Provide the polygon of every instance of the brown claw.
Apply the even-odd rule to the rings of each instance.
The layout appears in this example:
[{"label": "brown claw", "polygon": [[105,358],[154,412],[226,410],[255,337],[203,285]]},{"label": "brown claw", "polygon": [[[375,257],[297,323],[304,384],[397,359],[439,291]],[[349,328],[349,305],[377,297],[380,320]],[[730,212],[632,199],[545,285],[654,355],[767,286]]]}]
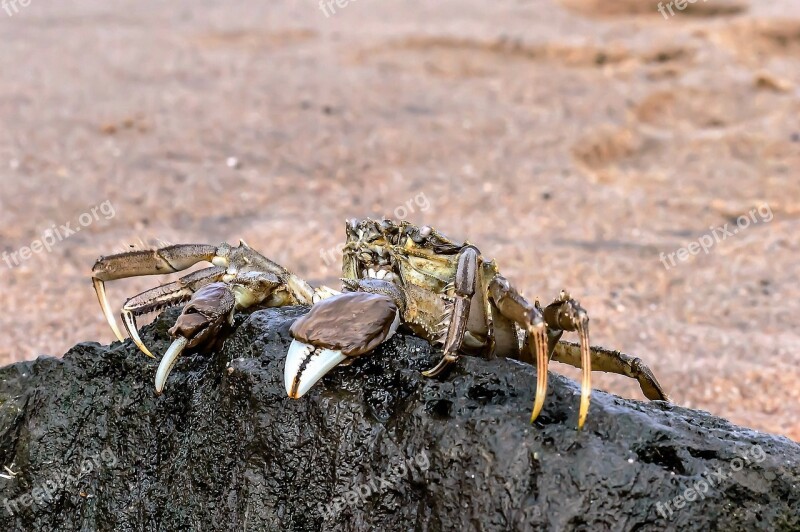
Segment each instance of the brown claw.
[{"label": "brown claw", "polygon": [[285,386],[289,397],[296,399],[303,396],[315,383],[336,366],[370,351],[390,338],[399,327],[402,301],[392,299],[390,283],[376,281],[369,283],[354,284],[351,288],[370,289],[372,293],[362,291],[346,292],[318,301],[308,313],[295,321],[289,330],[294,338],[287,353],[284,369]]},{"label": "brown claw", "polygon": [[347,292],[320,301],[313,306],[310,312],[296,320],[290,328],[290,332],[295,339],[322,348],[342,351],[344,355],[353,357],[369,352],[385,341],[390,330],[397,326],[394,322],[398,314],[398,306],[389,295],[363,292]]},{"label": "brown claw", "polygon": [[216,336],[224,325],[230,321],[235,303],[235,298],[229,286],[222,282],[215,282],[205,286],[195,293],[178,318],[174,326],[169,330],[169,334],[175,338],[182,337],[188,340],[187,347],[191,348],[203,345]]},{"label": "brown claw", "polygon": [[203,287],[195,293],[169,332],[175,339],[160,363],[156,375],[155,386],[157,393],[161,393],[168,377],[178,358],[185,349],[208,345],[216,338],[223,326],[232,319],[235,302],[235,297],[229,286],[222,282],[214,282]]}]

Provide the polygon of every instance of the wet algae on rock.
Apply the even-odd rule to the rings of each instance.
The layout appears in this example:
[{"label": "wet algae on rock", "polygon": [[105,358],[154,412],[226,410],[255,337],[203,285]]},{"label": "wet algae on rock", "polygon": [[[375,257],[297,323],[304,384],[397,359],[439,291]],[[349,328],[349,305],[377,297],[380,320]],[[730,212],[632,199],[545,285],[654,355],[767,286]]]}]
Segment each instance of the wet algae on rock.
[{"label": "wet algae on rock", "polygon": [[[283,360],[290,340],[289,327],[305,308],[265,309],[237,317],[237,326],[214,354],[182,356],[160,397],[153,392],[156,363],[137,352],[130,342],[105,347],[94,343],[79,344],[61,359],[43,358],[0,369],[0,461],[17,475],[0,478],[0,530],[249,530],[315,531],[320,530],[800,530],[800,446],[786,439],[741,428],[705,413],[667,404],[629,401],[595,390],[586,428],[577,432],[578,385],[552,373],[545,410],[533,426],[528,424],[536,369],[514,361],[464,358],[443,380],[430,380],[419,374],[440,358],[424,340],[399,334],[373,354],[335,370],[299,401],[287,398],[283,380]],[[162,354],[170,341],[166,333],[178,313],[171,310],[142,331],[145,342]]]}]

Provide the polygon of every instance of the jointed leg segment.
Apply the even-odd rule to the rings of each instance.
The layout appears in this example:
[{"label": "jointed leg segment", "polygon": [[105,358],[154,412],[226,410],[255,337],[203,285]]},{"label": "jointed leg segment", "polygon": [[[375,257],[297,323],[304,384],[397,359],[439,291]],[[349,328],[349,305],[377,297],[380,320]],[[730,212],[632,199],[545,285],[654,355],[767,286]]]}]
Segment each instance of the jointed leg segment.
[{"label": "jointed leg segment", "polygon": [[[596,370],[623,375],[637,380],[645,396],[651,400],[662,400],[669,401],[669,397],[650,369],[641,359],[624,354],[618,351],[608,350],[600,347],[592,346],[590,352],[592,368]],[[555,348],[552,356],[553,360],[571,365],[575,367],[580,367],[581,361],[581,353],[579,345],[569,342],[560,342]]]},{"label": "jointed leg segment", "polygon": [[479,262],[479,253],[477,249],[471,246],[467,246],[460,252],[454,285],[455,295],[452,311],[448,317],[449,321],[444,347],[444,355],[440,362],[433,368],[422,373],[428,377],[435,377],[442,373],[447,367],[458,359],[458,352],[461,348],[467,329],[471,300],[476,290]]},{"label": "jointed leg segment", "polygon": [[266,300],[270,307],[285,304],[311,304],[315,291],[304,281],[241,242],[239,246],[235,247],[225,244],[214,246],[202,244],[189,244],[170,246],[159,249],[128,252],[98,259],[93,269],[93,282],[103,313],[118,339],[123,339],[105,295],[105,281],[135,276],[173,273],[190,267],[200,262],[211,262],[213,266],[187,275],[176,281],[144,292],[128,300],[123,308],[122,317],[126,329],[136,345],[148,356],[153,356],[142,342],[136,330],[136,316],[183,303],[204,287],[215,282],[231,283],[237,305],[240,309]]},{"label": "jointed leg segment", "polygon": [[578,302],[571,298],[567,292],[562,290],[558,298],[543,310],[544,319],[547,324],[550,341],[560,337],[559,331],[574,331],[578,333],[580,350],[580,367],[582,371],[581,394],[578,427],[582,427],[588,414],[588,410],[590,402],[592,361],[591,357],[588,326],[589,320],[587,312],[582,308]]},{"label": "jointed leg segment", "polygon": [[128,252],[99,258],[93,268],[93,283],[100,305],[107,320],[118,340],[124,340],[107,300],[104,283],[108,281],[137,276],[173,273],[190,267],[202,261],[212,262],[217,266],[227,266],[224,257],[218,254],[218,247],[201,244],[186,244],[166,247],[154,250],[144,250]]},{"label": "jointed leg segment", "polygon": [[189,274],[176,281],[146,291],[128,300],[123,307],[122,314],[123,323],[128,334],[141,351],[150,357],[154,357],[140,339],[136,324],[136,317],[151,312],[178,305],[187,301],[201,288],[213,282],[222,280],[227,270],[222,267],[214,266]]},{"label": "jointed leg segment", "polygon": [[542,409],[546,395],[548,374],[547,370],[549,361],[544,317],[542,313],[536,306],[532,305],[514,289],[504,277],[498,274],[492,280],[489,285],[489,296],[493,301],[498,310],[505,316],[518,324],[526,334],[523,357],[530,361],[534,360],[537,368],[537,382],[535,398],[531,418],[531,423],[537,418]]}]

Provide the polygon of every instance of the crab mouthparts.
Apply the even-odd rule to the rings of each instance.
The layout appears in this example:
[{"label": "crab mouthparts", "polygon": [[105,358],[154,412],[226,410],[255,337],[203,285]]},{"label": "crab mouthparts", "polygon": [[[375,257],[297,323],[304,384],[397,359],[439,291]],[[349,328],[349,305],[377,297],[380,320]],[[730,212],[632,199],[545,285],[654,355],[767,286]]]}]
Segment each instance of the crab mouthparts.
[{"label": "crab mouthparts", "polygon": [[395,275],[390,268],[384,269],[379,268],[377,270],[372,267],[368,268],[364,268],[361,273],[364,279],[370,278],[387,281],[394,281]]}]

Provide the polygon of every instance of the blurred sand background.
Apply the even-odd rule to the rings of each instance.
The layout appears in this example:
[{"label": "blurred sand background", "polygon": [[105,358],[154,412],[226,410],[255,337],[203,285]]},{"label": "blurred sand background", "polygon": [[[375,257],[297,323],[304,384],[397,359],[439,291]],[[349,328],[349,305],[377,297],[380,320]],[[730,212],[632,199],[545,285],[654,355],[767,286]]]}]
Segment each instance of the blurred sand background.
[{"label": "blurred sand background", "polygon": [[[54,225],[80,226],[81,215],[109,201],[115,216],[99,216],[70,237],[18,264],[1,261],[0,363],[62,353],[78,341],[112,341],[91,287],[89,272],[95,258],[142,242],[237,242],[239,238],[314,283],[337,283],[338,265],[327,257],[343,239],[344,219],[353,216],[401,216],[477,244],[527,296],[549,301],[564,286],[591,312],[593,342],[637,355],[648,362],[677,403],[710,411],[733,421],[800,440],[800,290],[797,265],[800,236],[800,4],[795,0],[706,0],[664,19],[654,2],[643,0],[438,1],[356,0],[326,16],[316,1],[227,2],[85,1],[76,5],[35,0],[11,16],[0,10],[0,251],[12,255]],[[659,260],[766,202],[772,215],[667,270]],[[108,284],[114,307],[160,280],[154,276]],[[635,381],[596,373],[595,387],[642,399]],[[555,363],[552,369],[574,376],[578,373]]]}]

